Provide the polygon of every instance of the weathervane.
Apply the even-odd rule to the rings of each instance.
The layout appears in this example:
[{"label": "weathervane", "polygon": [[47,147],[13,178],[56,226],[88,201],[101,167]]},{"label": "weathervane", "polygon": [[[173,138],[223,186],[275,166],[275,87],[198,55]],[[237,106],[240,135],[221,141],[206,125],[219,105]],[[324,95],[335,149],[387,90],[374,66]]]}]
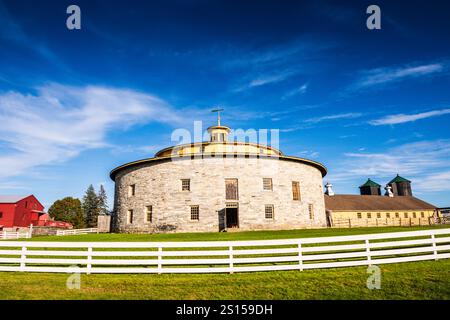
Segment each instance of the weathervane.
[{"label": "weathervane", "polygon": [[217,108],[219,109],[214,109],[210,111],[213,112],[217,112],[218,116],[218,126],[222,125],[220,123],[220,112],[225,110],[223,109]]}]

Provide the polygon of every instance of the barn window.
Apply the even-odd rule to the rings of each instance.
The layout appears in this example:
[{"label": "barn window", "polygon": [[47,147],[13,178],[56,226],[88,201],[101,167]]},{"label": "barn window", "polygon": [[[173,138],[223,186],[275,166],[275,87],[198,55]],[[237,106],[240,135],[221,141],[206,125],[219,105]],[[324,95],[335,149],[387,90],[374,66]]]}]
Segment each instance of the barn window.
[{"label": "barn window", "polygon": [[135,189],[136,191],[135,184],[131,184],[133,185],[129,185],[128,190],[128,196],[130,196],[130,197],[135,195]]},{"label": "barn window", "polygon": [[421,218],[424,218],[425,217],[424,212],[421,212]]},{"label": "barn window", "polygon": [[145,221],[148,223],[152,222],[152,206],[150,205],[151,206],[146,206],[145,217]]},{"label": "barn window", "polygon": [[396,219],[397,218],[399,218],[399,213],[397,211],[395,214]]},{"label": "barn window", "polygon": [[413,212],[413,218],[417,218],[416,212]]},{"label": "barn window", "polygon": [[226,200],[238,200],[238,179],[225,179],[226,193]]},{"label": "barn window", "polygon": [[357,218],[360,219],[362,218],[362,213],[357,213]]},{"label": "barn window", "polygon": [[367,218],[370,219],[371,217],[371,213],[367,213]]},{"label": "barn window", "polygon": [[377,213],[377,218],[381,218],[381,213]]},{"label": "barn window", "polygon": [[390,213],[388,211],[386,214],[386,218],[390,218]]},{"label": "barn window", "polygon": [[263,190],[267,190],[269,191],[273,190],[272,182],[272,178],[263,178]]},{"label": "barn window", "polygon": [[133,222],[133,209],[132,211],[131,209],[127,211],[127,222],[128,224],[132,224]]},{"label": "barn window", "polygon": [[192,205],[194,206],[190,206],[191,221],[192,220],[197,220],[198,222],[199,218],[199,206],[197,205]]},{"label": "barn window", "polygon": [[300,186],[298,181],[292,181],[292,188],[293,196],[293,200],[300,200]]},{"label": "barn window", "polygon": [[269,219],[273,220],[274,218],[274,206],[272,205],[265,205],[265,219]]},{"label": "barn window", "polygon": [[309,218],[311,220],[315,219],[314,218],[314,208],[313,204],[309,204],[308,206]]},{"label": "barn window", "polygon": [[404,218],[408,218],[408,213],[406,212],[404,212]]},{"label": "barn window", "polygon": [[182,191],[190,191],[190,179],[183,179],[181,180],[182,184]]}]

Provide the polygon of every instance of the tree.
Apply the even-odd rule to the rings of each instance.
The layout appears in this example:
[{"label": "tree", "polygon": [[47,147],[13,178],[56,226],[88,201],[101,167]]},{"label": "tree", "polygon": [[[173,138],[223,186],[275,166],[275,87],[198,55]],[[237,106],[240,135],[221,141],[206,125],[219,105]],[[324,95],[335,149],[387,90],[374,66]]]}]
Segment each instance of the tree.
[{"label": "tree", "polygon": [[100,185],[100,188],[98,194],[98,200],[99,214],[103,215],[107,215],[109,214],[109,210],[107,200],[107,195],[103,185]]},{"label": "tree", "polygon": [[97,219],[100,212],[98,198],[94,188],[91,184],[86,191],[86,192],[83,198],[83,203],[82,205],[85,219],[85,223],[87,227],[91,228],[92,227],[96,227],[97,225]]},{"label": "tree", "polygon": [[71,223],[75,228],[84,228],[84,223],[83,214],[80,200],[75,198],[67,197],[62,199],[55,201],[49,209],[48,212],[50,216],[54,219],[58,221],[62,221]]}]

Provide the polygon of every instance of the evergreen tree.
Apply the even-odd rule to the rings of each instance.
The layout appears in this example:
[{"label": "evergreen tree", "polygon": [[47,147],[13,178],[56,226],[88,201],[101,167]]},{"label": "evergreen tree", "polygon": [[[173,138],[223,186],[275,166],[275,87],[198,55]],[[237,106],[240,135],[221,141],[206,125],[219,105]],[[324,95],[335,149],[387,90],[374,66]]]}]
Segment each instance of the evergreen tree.
[{"label": "evergreen tree", "polygon": [[51,218],[58,221],[68,222],[72,224],[75,229],[83,228],[84,226],[83,212],[82,210],[81,201],[78,199],[70,197],[68,197],[55,201],[49,209],[48,212]]},{"label": "evergreen tree", "polygon": [[103,185],[100,185],[100,188],[98,194],[98,199],[99,213],[102,215],[107,215],[109,214],[109,210],[107,200],[107,195]]},{"label": "evergreen tree", "polygon": [[97,218],[100,212],[98,198],[94,188],[92,184],[91,184],[86,191],[86,192],[83,198],[83,206],[82,204],[85,219],[85,223],[88,228],[96,227],[97,225]]}]

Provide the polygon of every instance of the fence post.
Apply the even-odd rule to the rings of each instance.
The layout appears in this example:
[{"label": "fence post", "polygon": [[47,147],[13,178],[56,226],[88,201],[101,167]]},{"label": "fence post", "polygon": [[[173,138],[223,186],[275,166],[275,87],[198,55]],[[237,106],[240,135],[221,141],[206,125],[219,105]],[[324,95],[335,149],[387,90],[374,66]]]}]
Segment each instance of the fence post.
[{"label": "fence post", "polygon": [[303,266],[302,249],[302,245],[300,241],[298,244],[298,250],[299,266],[299,270],[302,271],[303,271]]},{"label": "fence post", "polygon": [[349,224],[349,228],[351,228],[351,219],[348,219]]},{"label": "fence post", "polygon": [[158,270],[158,274],[161,274],[162,272],[162,250],[163,252],[162,246],[158,246],[158,264],[157,268]]},{"label": "fence post", "polygon": [[87,274],[90,274],[91,273],[92,265],[92,246],[90,246],[88,247],[87,258]]},{"label": "fence post", "polygon": [[233,256],[233,247],[231,244],[229,247],[229,262],[230,274],[233,274],[234,267]]},{"label": "fence post", "polygon": [[26,254],[27,248],[28,247],[24,246],[22,248],[21,254],[20,271],[25,271],[26,263]]},{"label": "fence post", "polygon": [[32,238],[32,236],[33,224],[30,224],[29,231],[27,238]]},{"label": "fence post", "polygon": [[368,265],[370,266],[372,265],[371,260],[370,250],[370,246],[369,239],[367,239],[365,240],[366,250]]},{"label": "fence post", "polygon": [[437,251],[436,241],[435,236],[434,234],[431,235],[432,241],[432,245],[434,250],[433,251],[434,257],[436,261],[438,260]]}]

